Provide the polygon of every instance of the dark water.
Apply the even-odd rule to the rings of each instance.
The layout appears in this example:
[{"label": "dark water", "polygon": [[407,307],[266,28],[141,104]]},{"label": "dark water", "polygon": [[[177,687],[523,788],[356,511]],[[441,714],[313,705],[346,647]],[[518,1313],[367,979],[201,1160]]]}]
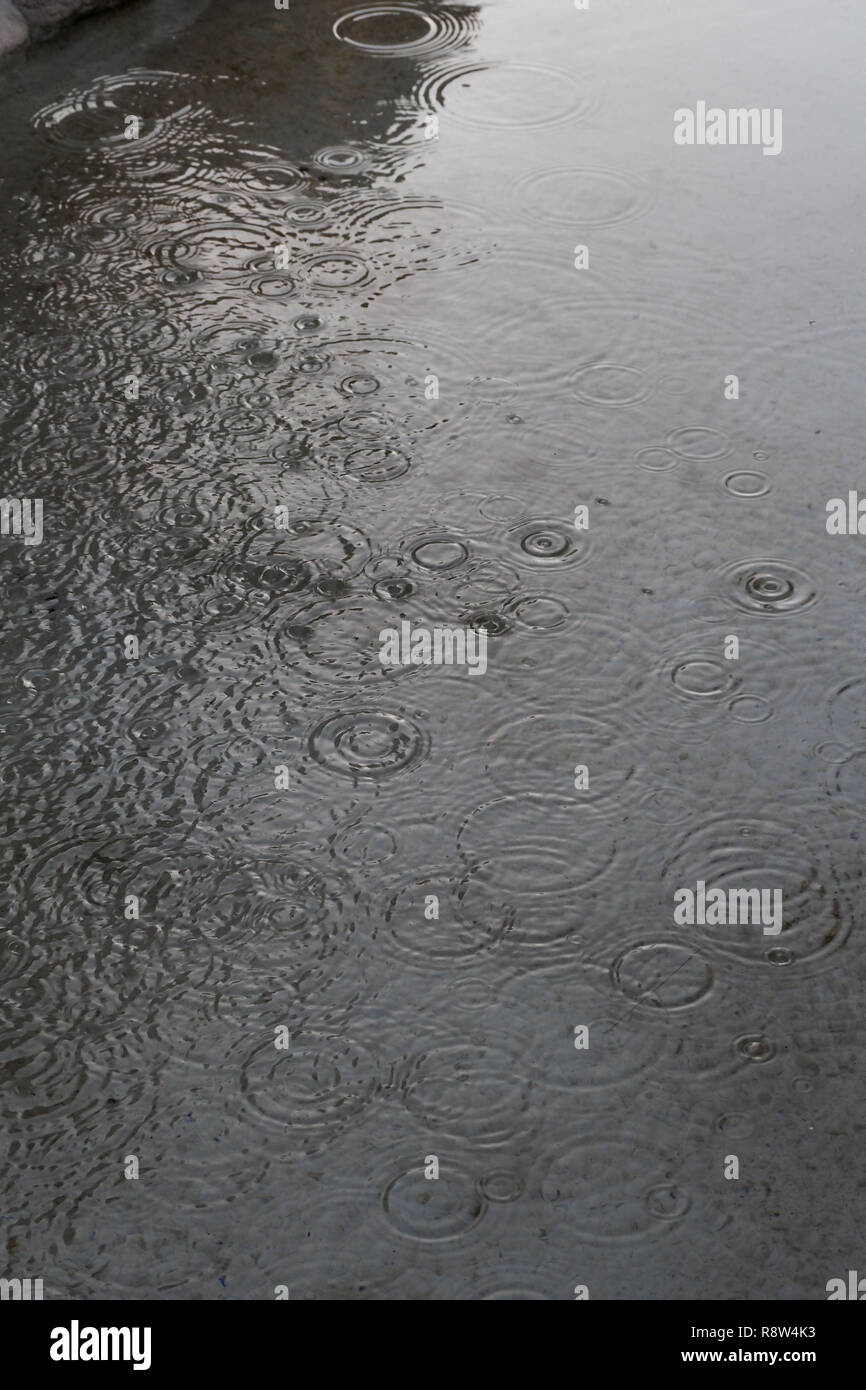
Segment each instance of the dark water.
[{"label": "dark water", "polygon": [[[864,319],[858,150],[863,19],[854,5],[632,3],[349,6],[293,0],[290,12],[227,2],[142,6],[85,24],[5,70],[2,102],[3,494],[44,499],[43,543],[3,535],[2,880],[3,1274],[44,1278],[47,1298],[271,1299],[280,1284],[296,1299],[572,1299],[579,1284],[594,1298],[824,1298],[826,1281],[862,1264],[862,811],[866,794],[866,662],[862,654],[863,538],[827,535],[824,504],[862,482]],[[381,666],[378,632],[402,620],[487,628],[489,670]],[[676,147],[671,113],[698,101],[784,109],[784,149]],[[695,884],[783,890],[784,929],[674,925],[673,892]]]}]

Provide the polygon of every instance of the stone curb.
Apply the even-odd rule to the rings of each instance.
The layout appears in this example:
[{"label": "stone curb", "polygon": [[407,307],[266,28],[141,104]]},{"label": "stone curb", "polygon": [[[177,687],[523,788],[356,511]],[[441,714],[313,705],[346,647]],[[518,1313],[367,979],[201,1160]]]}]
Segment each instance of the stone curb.
[{"label": "stone curb", "polygon": [[30,41],[48,37],[67,20],[102,9],[113,8],[124,0],[16,0],[0,0],[0,58],[21,48]]},{"label": "stone curb", "polygon": [[27,43],[30,37],[28,24],[19,10],[10,0],[0,0],[0,57],[12,52]]}]

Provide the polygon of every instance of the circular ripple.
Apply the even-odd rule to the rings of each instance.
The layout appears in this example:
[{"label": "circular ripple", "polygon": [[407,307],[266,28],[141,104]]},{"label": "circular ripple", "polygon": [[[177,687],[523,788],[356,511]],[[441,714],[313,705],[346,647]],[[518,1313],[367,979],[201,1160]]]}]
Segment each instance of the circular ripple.
[{"label": "circular ripple", "polygon": [[[78,329],[66,332],[56,328],[52,334],[29,334],[26,339],[26,348],[23,355],[24,365],[38,378],[62,382],[92,381],[95,377],[103,380],[108,376],[110,359],[104,343],[96,340],[86,323],[82,323]],[[95,423],[99,418],[85,403],[86,423]],[[67,430],[79,422],[74,415],[67,423]]]},{"label": "circular ripple", "polygon": [[[509,455],[516,444],[523,456],[515,461],[525,467],[525,456],[531,449],[538,455],[535,464],[559,461],[577,473],[586,458],[599,457],[601,440],[590,434],[581,443],[581,435],[592,428],[592,415],[618,404],[628,406],[655,394],[672,371],[683,375],[695,409],[705,400],[712,377],[735,335],[724,323],[714,322],[709,333],[707,320],[691,307],[634,300],[595,300],[582,304],[579,315],[569,314],[567,292],[550,298],[521,261],[508,278],[513,292],[503,297],[482,268],[489,286],[487,310],[472,322],[476,358],[484,363],[486,377],[503,379],[516,399],[535,397],[538,392],[553,400],[580,394],[579,404],[591,413],[577,421],[579,434],[562,421],[546,429],[534,423],[531,431],[515,426],[509,433],[497,427],[497,448]],[[715,430],[679,429],[665,440],[654,430],[643,438],[646,445],[666,446],[674,458],[712,459],[722,457],[734,446]],[[567,350],[550,353],[551,340],[567,344]],[[517,363],[508,345],[517,341],[522,345]],[[660,425],[668,412],[659,401],[656,415]],[[512,268],[490,261],[501,276]]]},{"label": "circular ripple", "polygon": [[447,986],[449,1000],[459,1009],[472,1012],[487,1010],[496,999],[496,988],[481,977],[468,977],[464,976],[457,981],[449,980]]},{"label": "circular ripple", "polygon": [[771,718],[774,712],[772,705],[764,697],[748,694],[744,694],[734,697],[728,707],[732,717],[738,722],[748,724],[761,723]]},{"label": "circular ripple", "polygon": [[671,1222],[681,1219],[691,1208],[691,1198],[686,1191],[675,1184],[663,1183],[649,1189],[645,1195],[644,1201],[650,1215],[655,1219]]},{"label": "circular ripple", "polygon": [[574,790],[575,799],[592,803],[612,799],[622,799],[634,777],[634,761],[628,750],[620,747],[620,736],[613,727],[589,716],[564,719],[557,715],[538,713],[516,720],[511,718],[490,737],[484,752],[484,767],[496,784],[507,791],[522,791],[527,788],[546,787],[564,792],[573,786],[575,765],[582,764],[589,768],[589,786],[584,790]]},{"label": "circular ripple", "polygon": [[[87,89],[75,91],[58,101],[40,109],[32,119],[33,126],[51,142],[73,151],[86,151],[97,148],[126,152],[133,156],[164,138],[172,122],[181,121],[192,112],[190,93],[196,85],[195,80],[176,73],[142,70],[133,70],[122,75],[98,78]],[[137,116],[140,122],[137,139],[131,141],[125,137],[125,118],[128,114]]]},{"label": "circular ripple", "polygon": [[487,1201],[498,1203],[509,1203],[519,1200],[525,1190],[525,1182],[521,1175],[511,1170],[496,1169],[490,1172],[479,1180],[479,1189]]},{"label": "circular ripple", "polygon": [[411,560],[420,568],[432,572],[450,571],[463,565],[469,558],[469,548],[456,538],[443,534],[431,534],[410,545],[409,552]]},{"label": "circular ripple", "polygon": [[[383,666],[380,660],[379,634],[385,621],[378,602],[366,596],[359,600],[347,598],[340,602],[319,602],[296,610],[289,621],[278,630],[276,638],[277,649],[285,665],[295,670],[306,681],[321,680],[341,686],[353,686],[356,694],[361,681],[380,685],[418,675],[419,666]],[[336,590],[339,598],[341,586],[332,580],[317,588]],[[366,698],[377,697],[369,690]]]},{"label": "circular ripple", "polygon": [[286,1131],[293,1143],[309,1153],[330,1141],[358,1116],[372,1098],[377,1086],[376,1070],[371,1058],[361,1045],[343,1036],[332,1036],[324,1032],[299,1031],[290,1034],[287,1050],[277,1050],[273,1036],[260,1043],[241,1066],[240,1087],[245,1105],[257,1117]]},{"label": "circular ripple", "polygon": [[727,435],[716,429],[705,427],[691,427],[675,430],[668,436],[667,443],[677,456],[693,461],[711,461],[724,457],[733,451],[733,444]]},{"label": "circular ripple", "polygon": [[640,810],[643,817],[656,824],[671,825],[693,820],[698,808],[697,800],[680,786],[662,785],[649,788],[640,798]]},{"label": "circular ripple", "polygon": [[467,611],[461,614],[461,622],[468,628],[486,632],[489,637],[500,637],[512,631],[512,623],[508,616],[491,608],[484,608]]},{"label": "circular ripple", "polygon": [[[498,913],[472,910],[478,906],[471,892],[471,882],[458,882],[444,870],[437,873],[431,872],[393,893],[385,905],[383,920],[389,954],[394,952],[409,964],[425,970],[444,969],[463,964],[490,951],[503,939],[511,924],[512,914],[505,908]],[[438,899],[435,917],[428,917],[425,911],[429,897]]]},{"label": "circular ripple", "polygon": [[[449,199],[444,205],[440,198],[416,196],[398,198],[378,190],[347,200],[338,210],[343,228],[351,231],[352,239],[362,238],[368,244],[375,244],[378,255],[392,274],[454,272],[488,257],[493,250],[484,213],[476,207]],[[387,148],[396,154],[392,126]],[[412,227],[412,239],[405,236],[407,225]]]},{"label": "circular ripple", "polygon": [[[425,396],[427,378],[432,373],[438,377],[443,401],[460,400],[471,372],[467,358],[451,341],[439,343],[436,339],[408,337],[391,327],[380,333],[370,332],[350,334],[319,340],[314,347],[327,371],[329,391],[336,389],[344,402],[347,393],[338,386],[344,380],[376,380],[378,388],[371,403],[376,409],[352,411],[340,421],[341,433],[359,433],[373,439],[384,430],[394,433],[396,428],[419,422],[429,424],[436,405]],[[330,396],[328,409],[336,409],[336,397]]]},{"label": "circular ripple", "polygon": [[310,313],[301,315],[294,320],[294,326],[297,331],[302,334],[313,334],[319,332],[324,326],[323,321],[315,314]]},{"label": "circular ripple", "polygon": [[263,225],[250,224],[239,219],[216,221],[190,227],[182,232],[169,235],[161,231],[146,244],[146,250],[163,266],[205,275],[226,275],[243,271],[253,258],[268,262],[269,268],[273,268],[273,237]]},{"label": "circular ripple", "polygon": [[356,374],[345,378],[340,384],[340,390],[349,395],[367,395],[375,393],[379,388],[379,381],[371,375]]},{"label": "circular ripple", "polygon": [[473,1230],[482,1219],[487,1209],[487,1203],[476,1182],[466,1170],[449,1160],[441,1161],[439,1178],[431,1181],[425,1178],[423,1164],[400,1173],[388,1182],[383,1195],[382,1204],[386,1220],[393,1231],[408,1240],[425,1244],[456,1240]]},{"label": "circular ripple", "polygon": [[[652,660],[652,682],[635,718],[645,727],[675,735],[678,740],[703,741],[723,723],[727,714],[742,723],[757,722],[773,711],[766,695],[780,696],[786,688],[785,666],[786,654],[783,649],[777,650],[766,635],[750,631],[741,638],[740,661],[726,660],[723,653],[729,632],[719,627],[716,635],[706,628],[700,636],[705,640],[688,645],[680,643],[663,650]],[[747,698],[742,692],[744,672],[751,670],[753,657],[758,664],[749,679],[753,687]]]},{"label": "circular ripple", "polygon": [[754,1121],[751,1116],[738,1112],[729,1112],[720,1116],[717,1121],[717,1126],[720,1131],[731,1139],[738,1140],[750,1137],[754,1131]]},{"label": "circular ripple", "polygon": [[81,1055],[80,1045],[75,1048],[66,1038],[54,1039],[47,1030],[35,1026],[19,1029],[14,1039],[4,1040],[4,1067],[8,1073],[0,1104],[0,1114],[7,1128],[19,1128],[33,1140],[37,1137],[66,1132],[78,1124],[91,1128],[100,1105],[99,1097],[102,1087],[89,1076]]},{"label": "circular ripple", "polygon": [[313,163],[319,168],[328,172],[351,173],[363,168],[368,161],[364,151],[356,146],[348,145],[340,145],[321,149],[313,156]]},{"label": "circular ripple", "polygon": [[268,299],[279,299],[293,294],[295,287],[293,280],[283,273],[267,273],[253,276],[249,282],[249,288],[254,293]]},{"label": "circular ripple", "polygon": [[671,940],[638,941],[624,949],[611,964],[610,973],[613,984],[632,1002],[667,1012],[693,1008],[710,997],[714,983],[714,974],[709,964],[689,948]]},{"label": "circular ripple", "polygon": [[383,57],[427,56],[469,42],[477,27],[477,19],[471,9],[454,14],[443,12],[427,13],[412,5],[364,5],[336,19],[331,30],[340,41],[361,52]]},{"label": "circular ripple", "polygon": [[416,591],[416,585],[410,580],[397,574],[384,574],[373,584],[373,592],[380,600],[388,602],[397,602],[411,596]]},{"label": "circular ripple", "polygon": [[424,1126],[450,1136],[468,1140],[482,1148],[498,1147],[524,1138],[531,1127],[530,1108],[531,1084],[520,1074],[512,1040],[489,1040],[486,1035],[482,1038],[435,1047],[414,1061],[410,1075],[401,1092],[406,1108]]},{"label": "circular ripple", "polygon": [[360,821],[346,827],[330,840],[331,852],[353,864],[361,866],[378,866],[390,860],[397,853],[398,843],[395,837],[387,827]]},{"label": "circular ripple", "polygon": [[765,474],[755,471],[737,471],[729,474],[723,479],[725,488],[733,495],[740,498],[756,498],[763,497],[769,494],[771,490],[771,483]]},{"label": "circular ripple", "polygon": [[456,533],[475,536],[485,532],[493,532],[496,522],[516,521],[525,508],[520,498],[495,498],[480,492],[456,491],[439,496],[431,508],[437,524],[443,526]]},{"label": "circular ripple", "polygon": [[676,455],[670,450],[658,447],[640,450],[635,456],[635,460],[640,466],[648,471],[666,471],[676,466],[678,461]]},{"label": "circular ripple", "polygon": [[247,152],[245,156],[247,163],[236,172],[238,183],[254,192],[275,195],[294,192],[306,182],[304,174],[293,165],[266,152]]},{"label": "circular ripple", "polygon": [[378,710],[336,712],[323,720],[313,729],[308,738],[309,754],[326,769],[356,780],[380,781],[401,773],[415,766],[427,756],[429,745],[426,735],[411,719],[401,713],[386,713]]},{"label": "circular ripple", "polygon": [[608,362],[581,366],[572,376],[569,383],[578,399],[588,404],[609,407],[625,407],[647,400],[653,391],[653,385],[646,372],[639,368]]},{"label": "circular ripple", "polygon": [[686,1216],[691,1204],[688,1194],[677,1181],[673,1162],[648,1147],[637,1135],[612,1137],[577,1134],[561,1145],[541,1164],[540,1185],[543,1199],[565,1210],[572,1235],[600,1245],[636,1242],[650,1237]]},{"label": "circular ripple", "polygon": [[853,808],[862,812],[866,803],[866,752],[861,751],[853,754],[834,770],[833,783],[840,796]]},{"label": "circular ripple", "polygon": [[568,607],[562,600],[550,595],[532,593],[509,601],[508,610],[522,630],[537,635],[543,635],[562,628],[569,624],[570,614]]},{"label": "circular ripple", "polygon": [[542,793],[530,793],[500,798],[480,805],[462,822],[457,838],[459,852],[479,871],[488,868],[498,889],[517,897],[570,892],[593,882],[609,870],[616,852],[607,829],[590,808],[577,805],[573,799]]},{"label": "circular ripple", "polygon": [[361,570],[369,557],[370,543],[363,533],[337,517],[311,508],[292,511],[286,531],[275,532],[267,528],[253,533],[243,552],[243,560],[228,564],[226,574],[235,575],[242,588],[251,587],[290,593],[311,586],[318,579],[337,576],[347,578]]},{"label": "circular ripple", "polygon": [[317,288],[330,289],[350,288],[364,283],[369,279],[370,269],[362,256],[352,252],[331,251],[322,253],[307,259],[304,263],[304,267],[311,284]]},{"label": "circular ripple", "polygon": [[[608,1089],[637,1088],[644,1084],[641,1078],[656,1070],[666,1042],[660,1031],[648,1028],[644,1019],[635,1019],[633,1009],[624,1010],[620,999],[606,1002],[607,1013],[602,1015],[596,992],[570,974],[560,981],[551,973],[524,972],[507,987],[504,998],[509,1017],[517,1025],[525,1024],[531,1035],[531,1043],[521,1046],[520,1054],[533,1082],[543,1091],[553,1090],[562,1094],[597,1094]],[[586,1029],[586,1035],[576,1033],[577,1029]]]},{"label": "circular ripple", "polygon": [[739,678],[732,670],[731,664],[718,657],[713,651],[695,652],[676,661],[670,672],[670,678],[678,695],[691,700],[720,700],[732,694],[739,684]]},{"label": "circular ripple", "polygon": [[386,445],[376,445],[353,451],[345,460],[344,471],[347,475],[365,483],[386,483],[394,481],[408,472],[412,465],[411,459],[399,449]]},{"label": "circular ripple", "polygon": [[372,410],[356,410],[345,415],[340,419],[339,424],[340,431],[351,438],[358,437],[375,439],[379,435],[392,427],[392,421],[386,413]]},{"label": "circular ripple", "polygon": [[171,910],[182,914],[194,923],[189,935],[206,940],[212,948],[226,948],[246,974],[253,971],[278,973],[283,980],[303,977],[305,984],[320,970],[318,963],[338,953],[346,960],[355,925],[344,916],[344,909],[352,902],[349,882],[333,874],[325,876],[302,857],[287,852],[278,860],[234,861],[226,857],[206,856],[201,862],[178,859]]},{"label": "circular ripple", "polygon": [[796,959],[795,955],[786,948],[779,947],[777,948],[772,948],[766,952],[766,959],[770,964],[775,966],[784,967],[795,963]]},{"label": "circular ripple", "polygon": [[508,540],[516,547],[515,556],[520,562],[535,567],[548,568],[579,564],[588,558],[590,547],[586,533],[579,533],[560,521],[532,519],[510,528],[507,534]]},{"label": "circular ripple", "polygon": [[696,829],[690,828],[680,839],[662,870],[671,891],[671,921],[674,912],[673,891],[685,887],[695,893],[698,880],[727,894],[732,889],[782,891],[782,931],[776,935],[764,935],[762,923],[680,926],[685,943],[745,968],[779,971],[779,965],[790,965],[793,979],[835,965],[834,957],[849,942],[854,924],[851,904],[837,868],[831,838],[822,846],[818,828],[824,819],[819,811],[809,819],[807,807],[803,814],[811,828],[807,839],[796,827],[779,821],[716,817]]},{"label": "circular ripple", "polygon": [[[626,705],[634,705],[647,683],[653,659],[645,647],[645,636],[625,626],[622,611],[614,622],[610,614],[600,616],[583,610],[569,625],[568,642],[545,644],[546,680],[569,681],[575,708],[582,714],[598,714],[607,719],[612,709]],[[545,605],[545,615],[557,627],[559,618],[567,619],[569,612]],[[533,649],[540,646],[538,633],[527,635],[524,650],[528,663],[530,643]],[[519,619],[524,613],[522,595],[513,607],[514,617]],[[533,663],[537,679],[541,672],[541,661],[536,659]],[[548,566],[548,573],[552,576],[554,566]]]},{"label": "circular ripple", "polygon": [[[130,865],[136,865],[135,876],[139,884],[145,875],[158,877],[167,861],[173,862],[181,840],[175,839],[150,843],[127,836],[106,837],[103,829],[98,835],[84,836],[78,840],[70,838],[30,864],[27,882],[27,898],[33,908],[43,908],[51,918],[63,919],[68,912],[71,919],[86,921],[108,918],[122,921],[124,894],[130,890]],[[141,887],[134,889],[142,897]]]},{"label": "circular ripple", "polygon": [[765,1034],[745,1034],[736,1038],[731,1046],[736,1056],[749,1062],[760,1064],[766,1063],[772,1060],[776,1054],[775,1044]]},{"label": "circular ripple", "polygon": [[849,756],[849,751],[844,745],[830,741],[817,745],[814,751],[824,762],[831,764],[837,764],[845,762]]},{"label": "circular ripple", "polygon": [[518,185],[518,193],[530,214],[542,222],[569,227],[595,227],[630,221],[646,213],[649,200],[648,190],[638,180],[623,174],[599,168],[556,168],[536,172],[522,179]]},{"label": "circular ripple", "polygon": [[502,130],[535,129],[568,123],[584,117],[593,104],[585,88],[569,74],[556,68],[517,62],[502,62],[489,67],[481,65],[458,67],[429,75],[422,84],[418,95],[424,105],[435,111],[445,109],[448,119],[481,128]]},{"label": "circular ripple", "polygon": [[328,207],[312,200],[300,199],[287,205],[284,212],[285,219],[289,224],[300,228],[319,227],[328,224],[332,219],[332,215]]},{"label": "circular ripple", "polygon": [[[845,739],[854,747],[862,744],[866,738],[866,676],[858,674],[845,680],[831,695],[829,701],[829,718],[834,731]],[[843,762],[847,752],[838,745],[822,754],[826,761]]]},{"label": "circular ripple", "polygon": [[[272,1299],[279,1285],[287,1288],[291,1301],[348,1300],[375,1300],[387,1298],[396,1278],[406,1276],[412,1257],[411,1248],[384,1250],[380,1234],[373,1227],[379,1206],[378,1195],[368,1187],[327,1184],[327,1189],[305,1196],[303,1207],[304,1239],[285,1241],[281,1223],[275,1223],[265,1200],[259,1208],[260,1223],[253,1222],[247,1229],[248,1248],[256,1252],[245,1275],[239,1268],[231,1286],[234,1299]],[[336,1249],[341,1253],[337,1263],[333,1258]]]},{"label": "circular ripple", "polygon": [[[471,562],[466,572],[460,575],[460,586],[453,592],[462,605],[474,607],[504,602],[520,588],[521,580],[518,570],[494,560]],[[524,599],[526,610],[519,618],[529,630],[534,626],[531,603],[536,597],[542,604],[547,597],[533,592],[532,599]],[[543,626],[549,618],[551,625],[558,625],[550,612],[546,614],[542,607],[538,615],[538,626]],[[568,611],[566,605],[561,605],[560,618],[564,619]]]},{"label": "circular ripple", "polygon": [[817,589],[807,574],[785,561],[772,559],[746,559],[727,566],[721,571],[724,595],[731,604],[748,613],[776,616],[799,612],[813,604],[817,598]]}]

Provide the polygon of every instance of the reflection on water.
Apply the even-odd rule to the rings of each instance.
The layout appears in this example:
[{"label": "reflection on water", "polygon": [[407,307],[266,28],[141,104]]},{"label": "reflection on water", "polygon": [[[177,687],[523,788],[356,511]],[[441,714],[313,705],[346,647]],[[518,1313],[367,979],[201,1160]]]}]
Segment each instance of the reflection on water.
[{"label": "reflection on water", "polygon": [[[2,1031],[6,1263],[63,1297],[268,1298],[283,1284],[295,1299],[567,1299],[584,1283],[593,1297],[821,1297],[858,1216],[832,1164],[851,1165],[864,980],[857,945],[865,746],[858,540],[827,538],[824,502],[855,487],[863,403],[850,367],[862,357],[865,318],[845,269],[854,231],[834,191],[838,167],[801,113],[800,27],[733,7],[777,54],[764,104],[787,108],[785,156],[675,148],[669,118],[692,94],[694,69],[737,104],[744,81],[769,82],[760,52],[716,45],[716,20],[681,12],[674,54],[668,8],[538,3],[250,6],[238,1],[108,16],[36,53],[5,95],[2,430],[5,496],[44,499],[43,543],[2,536]],[[772,939],[747,925],[675,927],[672,893],[694,883],[782,890],[785,929]],[[379,663],[379,632],[404,622],[486,627],[487,672]],[[835,1133],[833,1162],[800,1164],[799,1134]],[[838,14],[819,38],[833,54],[851,49],[857,20]],[[843,83],[822,94],[844,128],[851,96]],[[811,226],[797,226],[804,185],[813,189]],[[737,1184],[721,1176],[729,1151],[742,1161]]]}]

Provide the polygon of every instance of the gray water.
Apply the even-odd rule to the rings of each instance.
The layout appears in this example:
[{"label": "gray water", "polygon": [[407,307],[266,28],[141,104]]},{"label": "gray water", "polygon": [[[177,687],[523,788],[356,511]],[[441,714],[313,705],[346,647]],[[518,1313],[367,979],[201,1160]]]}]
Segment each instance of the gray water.
[{"label": "gray water", "polygon": [[[44,500],[43,542],[0,536],[3,595],[2,1275],[44,1278],[46,1297],[135,1299],[449,1299],[601,1299],[824,1298],[826,1282],[862,1265],[862,812],[866,795],[866,665],[861,650],[865,539],[827,535],[825,504],[862,483],[864,319],[860,177],[862,12],[854,5],[612,0],[400,5],[148,3],[86,22],[6,67],[2,89],[2,494]],[[783,152],[675,145],[672,112],[697,103],[783,109]],[[405,620],[487,630],[489,669],[381,666],[378,633]],[[784,927],[675,925],[674,892],[697,884],[783,891]]]}]

